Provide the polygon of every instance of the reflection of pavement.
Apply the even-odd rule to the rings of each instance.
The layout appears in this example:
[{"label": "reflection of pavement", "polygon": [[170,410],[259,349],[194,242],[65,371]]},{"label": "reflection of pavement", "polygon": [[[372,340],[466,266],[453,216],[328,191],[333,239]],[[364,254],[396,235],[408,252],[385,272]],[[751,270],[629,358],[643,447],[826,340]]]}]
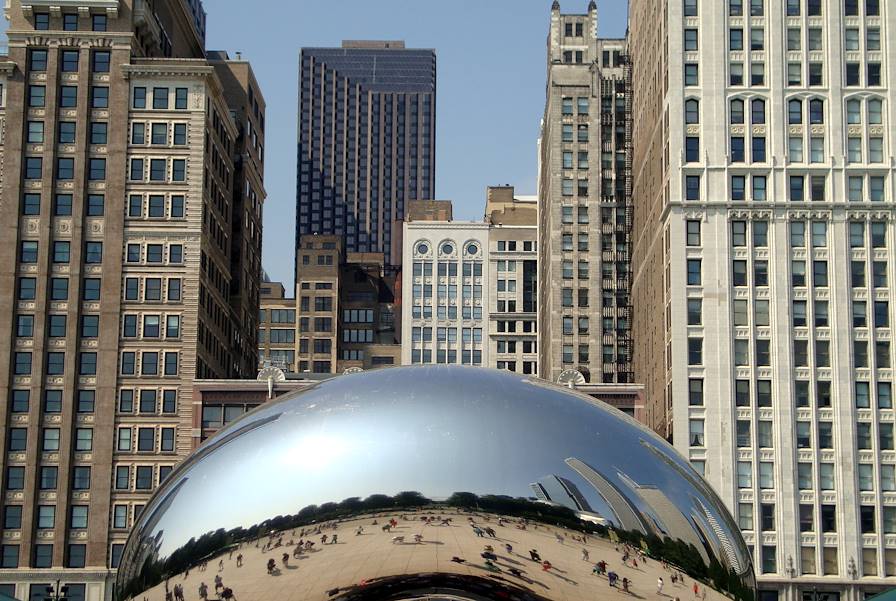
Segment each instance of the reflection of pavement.
[{"label": "reflection of pavement", "polygon": [[[283,533],[284,546],[263,553],[261,549],[267,538],[256,548],[253,543],[245,543],[228,560],[228,553],[209,561],[205,572],[192,568],[185,580],[182,575],[171,578],[168,585],[183,584],[187,601],[198,599],[198,586],[203,581],[208,586],[210,599],[214,599],[214,577],[220,573],[225,586],[232,588],[237,601],[324,601],[329,590],[348,587],[377,577],[430,572],[438,572],[502,578],[511,583],[528,588],[538,595],[554,599],[592,601],[596,597],[619,600],[644,599],[662,601],[694,601],[693,580],[686,577],[685,583],[671,584],[670,573],[664,570],[658,561],[638,562],[638,568],[624,566],[611,541],[590,536],[586,545],[569,539],[569,535],[582,536],[578,532],[543,526],[521,530],[511,523],[499,527],[495,519],[475,518],[478,524],[495,528],[498,538],[478,537],[469,524],[467,514],[441,512],[437,515],[452,516],[452,526],[424,525],[417,514],[405,513],[416,520],[402,520],[400,512],[393,514],[399,525],[389,533],[380,529],[392,516],[377,516],[379,525],[371,525],[372,517],[340,522],[337,530],[325,529],[328,541],[334,532],[338,534],[338,543],[321,545],[320,535],[312,535],[315,551],[303,553],[299,559],[292,558],[293,547],[284,545],[292,538],[290,530]],[[608,562],[608,570],[631,580],[631,595],[609,586],[607,579],[592,574],[593,564],[601,560]],[[480,554],[488,544],[493,546],[501,573],[488,571]],[[163,583],[139,596],[138,600],[165,601]],[[553,567],[548,573],[528,557],[529,549],[536,549],[543,560],[550,561]],[[728,601],[727,597],[707,588],[707,601]],[[266,562],[275,558],[279,574],[267,575]],[[660,575],[664,580],[663,595],[657,594],[657,579]],[[289,567],[284,568],[281,559],[283,553],[290,553]],[[523,572],[523,580],[510,574],[511,567]],[[236,568],[236,558],[242,552],[244,567]],[[582,548],[588,548],[590,562],[582,559]],[[424,540],[418,544],[413,542],[414,534],[422,534]],[[404,544],[392,543],[394,536],[404,536]],[[454,556],[466,559],[464,565],[451,561]],[[364,534],[354,535],[358,524],[364,527]],[[218,572],[218,560],[224,560],[224,572]],[[555,537],[558,532],[566,537],[562,545]],[[506,542],[514,547],[511,555],[505,551]]]}]

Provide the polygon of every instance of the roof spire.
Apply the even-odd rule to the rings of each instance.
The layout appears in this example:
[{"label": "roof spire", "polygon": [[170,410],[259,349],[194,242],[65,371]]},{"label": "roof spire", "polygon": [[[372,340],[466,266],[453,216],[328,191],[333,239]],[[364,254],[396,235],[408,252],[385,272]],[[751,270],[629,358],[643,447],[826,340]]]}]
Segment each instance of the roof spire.
[{"label": "roof spire", "polygon": [[590,0],[588,7],[588,11],[590,12],[592,11],[596,11],[597,7],[595,0]]},{"label": "roof spire", "polygon": [[559,11],[560,9],[560,5],[558,0],[554,0],[552,6],[551,10],[554,11]]}]

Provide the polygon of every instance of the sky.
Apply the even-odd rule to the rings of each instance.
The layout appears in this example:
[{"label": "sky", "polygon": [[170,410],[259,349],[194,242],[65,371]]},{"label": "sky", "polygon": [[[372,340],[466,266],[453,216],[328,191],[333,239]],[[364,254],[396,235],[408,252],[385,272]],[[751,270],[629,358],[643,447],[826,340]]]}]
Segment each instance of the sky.
[{"label": "sky", "polygon": [[[485,191],[488,185],[514,184],[520,194],[535,194],[536,173],[536,141],[545,98],[546,42],[552,0],[259,0],[207,0],[207,48],[239,52],[251,62],[267,103],[264,228],[263,266],[274,281],[283,281],[291,291],[294,253],[296,153],[296,115],[298,100],[298,57],[301,46],[339,46],[343,39],[403,39],[408,47],[435,48],[437,57],[436,197],[454,201],[455,219],[480,219],[484,213]],[[624,36],[627,0],[598,0],[599,34],[604,37]],[[588,0],[560,0],[563,12],[585,13]]]},{"label": "sky", "polygon": [[[267,103],[263,266],[273,281],[282,281],[291,292],[294,255],[298,85],[298,59],[301,46],[339,46],[344,39],[405,40],[407,47],[434,48],[437,54],[436,199],[453,201],[455,220],[473,220],[483,218],[486,186],[510,184],[521,194],[534,194],[536,182],[536,142],[545,99],[546,42],[551,0],[204,0],[207,17],[207,48],[241,54],[251,63]],[[600,37],[624,37],[628,0],[597,0]],[[562,12],[586,13],[588,0],[561,0]],[[0,20],[0,32],[5,32],[6,20]]]}]

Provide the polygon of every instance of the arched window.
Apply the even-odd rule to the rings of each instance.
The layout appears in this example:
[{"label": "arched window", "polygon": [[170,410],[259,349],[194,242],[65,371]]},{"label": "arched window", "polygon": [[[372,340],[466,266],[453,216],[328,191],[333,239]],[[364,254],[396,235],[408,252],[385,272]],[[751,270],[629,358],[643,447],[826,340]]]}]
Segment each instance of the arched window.
[{"label": "arched window", "polygon": [[744,101],[741,99],[732,99],[730,103],[730,124],[744,124]]},{"label": "arched window", "polygon": [[868,99],[868,119],[870,124],[883,124],[882,107],[882,101],[879,99]]},{"label": "arched window", "polygon": [[802,124],[802,100],[794,99],[788,102],[788,123],[792,125],[798,124]]},{"label": "arched window", "polygon": [[857,99],[852,99],[847,102],[847,120],[848,124],[859,124],[862,122],[861,111],[861,101]]},{"label": "arched window", "polygon": [[812,99],[809,104],[810,124],[824,124],[824,104],[822,100],[818,99]]},{"label": "arched window", "polygon": [[699,101],[695,99],[688,99],[685,103],[685,120],[686,124],[697,124],[700,122],[699,109]]},{"label": "arched window", "polygon": [[751,103],[751,121],[753,125],[762,125],[766,123],[766,110],[765,112],[766,102],[762,99],[754,99]]}]

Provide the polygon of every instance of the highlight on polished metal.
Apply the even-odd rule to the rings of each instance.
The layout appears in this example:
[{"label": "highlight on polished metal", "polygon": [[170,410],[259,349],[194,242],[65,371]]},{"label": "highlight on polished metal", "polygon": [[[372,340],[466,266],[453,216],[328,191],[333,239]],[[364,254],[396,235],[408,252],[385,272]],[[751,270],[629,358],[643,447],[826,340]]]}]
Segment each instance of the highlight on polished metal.
[{"label": "highlight on polished metal", "polygon": [[581,394],[529,376],[470,367],[416,366],[346,374],[264,405],[216,434],[175,470],[145,508],[124,551],[116,587],[117,600],[236,599],[247,601],[402,599],[430,598],[547,600],[616,598],[754,600],[755,583],[750,555],[733,520],[709,485],[662,439],[621,412]]}]

